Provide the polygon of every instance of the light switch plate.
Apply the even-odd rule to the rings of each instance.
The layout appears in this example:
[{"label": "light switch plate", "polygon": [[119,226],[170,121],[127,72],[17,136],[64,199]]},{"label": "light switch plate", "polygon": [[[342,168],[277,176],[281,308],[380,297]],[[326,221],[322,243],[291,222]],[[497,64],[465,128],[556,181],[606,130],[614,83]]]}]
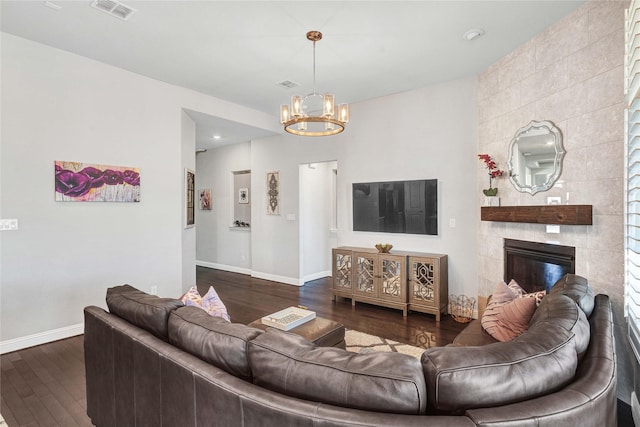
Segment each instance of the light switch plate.
[{"label": "light switch plate", "polygon": [[546,232],[550,234],[559,234],[560,232],[560,225],[546,225]]},{"label": "light switch plate", "polygon": [[0,222],[0,231],[13,231],[18,230],[18,219],[1,219]]}]

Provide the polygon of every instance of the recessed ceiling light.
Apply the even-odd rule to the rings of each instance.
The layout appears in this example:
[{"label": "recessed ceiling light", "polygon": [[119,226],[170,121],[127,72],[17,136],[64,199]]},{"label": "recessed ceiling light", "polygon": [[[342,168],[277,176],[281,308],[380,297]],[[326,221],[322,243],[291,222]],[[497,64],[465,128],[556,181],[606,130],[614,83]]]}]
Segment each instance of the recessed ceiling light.
[{"label": "recessed ceiling light", "polygon": [[474,29],[470,29],[463,34],[463,39],[470,41],[475,39],[485,34],[485,32],[483,29],[473,28]]},{"label": "recessed ceiling light", "polygon": [[217,140],[221,139],[221,136],[219,135],[215,135],[214,134],[213,139]]}]

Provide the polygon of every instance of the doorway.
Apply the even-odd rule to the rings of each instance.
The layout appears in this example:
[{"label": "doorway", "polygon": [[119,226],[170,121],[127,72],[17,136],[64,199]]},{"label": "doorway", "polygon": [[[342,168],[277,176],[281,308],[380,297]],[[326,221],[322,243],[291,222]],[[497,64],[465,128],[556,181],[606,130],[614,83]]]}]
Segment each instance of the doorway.
[{"label": "doorway", "polygon": [[331,249],[337,245],[337,161],[328,161],[324,162],[303,164],[299,166],[299,193],[300,259],[300,276],[305,282],[325,277],[331,276]]}]

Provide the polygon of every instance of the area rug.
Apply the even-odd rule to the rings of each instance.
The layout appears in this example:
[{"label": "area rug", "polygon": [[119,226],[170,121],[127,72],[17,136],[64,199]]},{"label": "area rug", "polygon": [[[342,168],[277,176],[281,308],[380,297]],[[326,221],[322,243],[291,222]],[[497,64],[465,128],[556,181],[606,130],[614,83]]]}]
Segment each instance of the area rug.
[{"label": "area rug", "polygon": [[419,359],[426,349],[406,344],[357,331],[346,329],[345,335],[346,350],[356,353],[387,352],[396,352],[409,355]]}]

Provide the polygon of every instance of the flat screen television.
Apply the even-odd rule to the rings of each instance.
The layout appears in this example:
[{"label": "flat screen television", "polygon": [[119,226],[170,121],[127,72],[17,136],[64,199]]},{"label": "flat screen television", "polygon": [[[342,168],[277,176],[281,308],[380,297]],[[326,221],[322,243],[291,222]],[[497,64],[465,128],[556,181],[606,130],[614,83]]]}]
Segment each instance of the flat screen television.
[{"label": "flat screen television", "polygon": [[401,181],[362,183],[353,183],[353,231],[366,231],[396,233],[438,235],[437,194],[437,179]]}]

